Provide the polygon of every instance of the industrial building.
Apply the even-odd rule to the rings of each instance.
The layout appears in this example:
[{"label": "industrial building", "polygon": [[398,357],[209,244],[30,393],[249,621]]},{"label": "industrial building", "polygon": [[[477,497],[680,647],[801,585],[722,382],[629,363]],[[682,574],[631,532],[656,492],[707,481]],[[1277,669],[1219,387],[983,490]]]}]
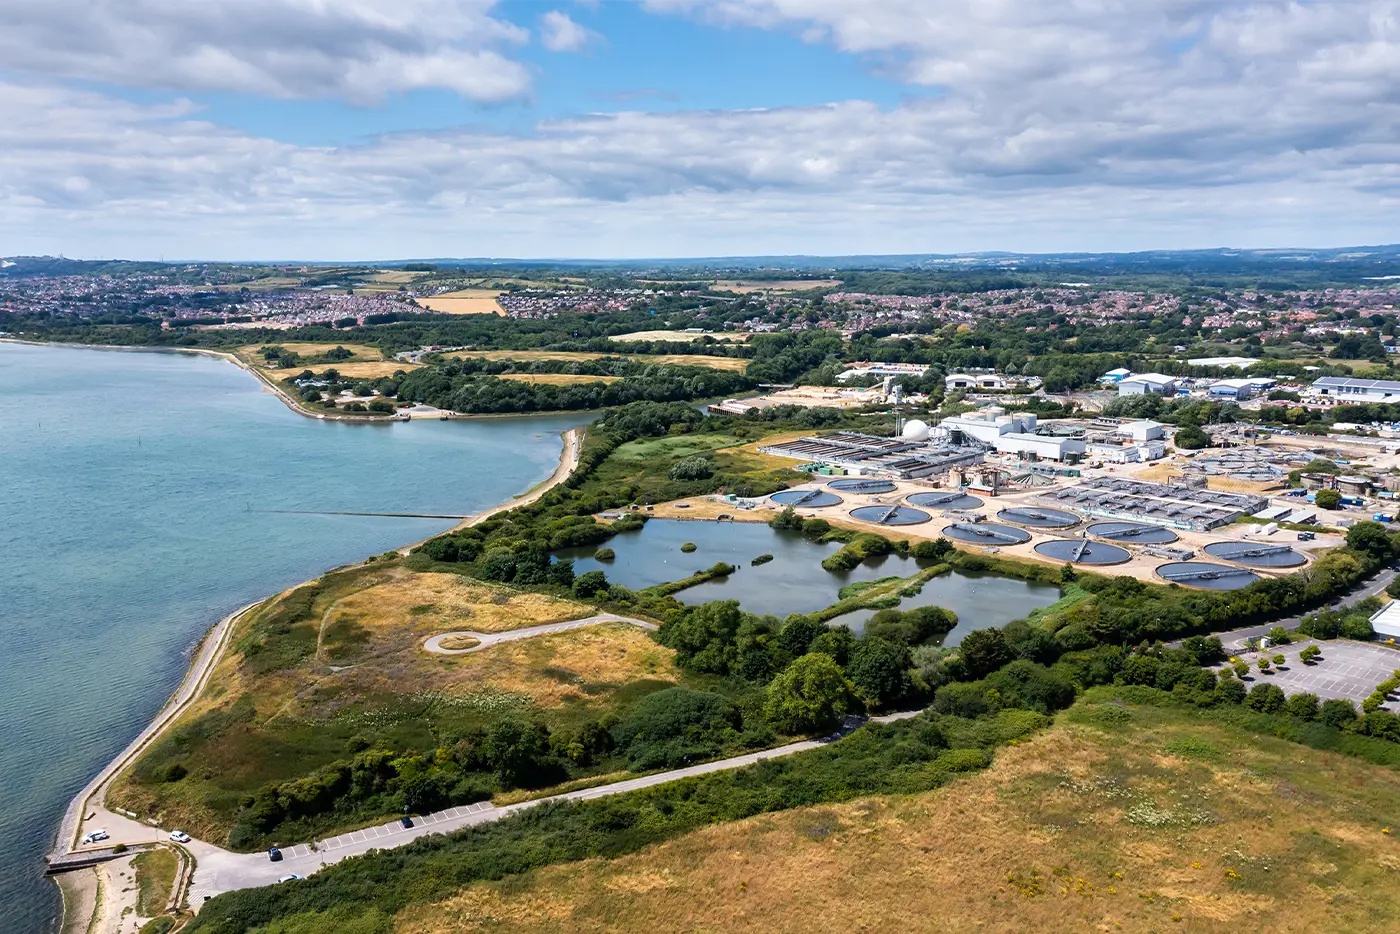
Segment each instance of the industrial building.
[{"label": "industrial building", "polygon": [[1272,388],[1276,381],[1268,378],[1238,378],[1219,380],[1207,388],[1207,395],[1212,398],[1240,402],[1245,401]]},{"label": "industrial building", "polygon": [[1119,396],[1141,395],[1152,393],[1163,395],[1174,395],[1177,390],[1175,378],[1167,375],[1152,373],[1146,374],[1133,374],[1119,380],[1117,384]]},{"label": "industrial building", "polygon": [[1357,402],[1400,402],[1400,382],[1394,381],[1361,379],[1337,377],[1322,377],[1312,383],[1311,390],[1315,395]]},{"label": "industrial building", "polygon": [[837,382],[845,382],[858,377],[871,376],[875,377],[904,376],[922,377],[927,373],[928,367],[922,364],[868,362],[858,364],[854,367],[836,375]]},{"label": "industrial building", "polygon": [[1186,361],[1189,365],[1205,367],[1227,368],[1231,367],[1245,369],[1258,362],[1259,358],[1250,358],[1233,356],[1226,357],[1193,358]]},{"label": "industrial building", "polygon": [[977,465],[983,462],[990,447],[978,442],[946,443],[927,440],[927,426],[923,426],[924,436],[922,440],[873,436],[855,432],[840,432],[824,437],[805,437],[759,448],[763,452],[805,461],[821,463],[863,474],[876,474],[904,479],[914,479],[948,471],[952,468]]},{"label": "industrial building", "polygon": [[1007,414],[1002,408],[993,406],[983,410],[943,419],[938,427],[949,434],[951,440],[970,438],[994,448],[1000,453],[1010,454],[1023,459],[1075,461],[1086,452],[1086,444],[1081,438],[1037,431],[1038,421],[1034,414],[1027,413]]},{"label": "industrial building", "polygon": [[1007,384],[1005,379],[996,373],[980,373],[976,374],[962,373],[952,373],[945,378],[945,389],[950,390],[971,390],[994,391],[1004,390]]},{"label": "industrial building", "polygon": [[1105,373],[1104,376],[1100,377],[1099,382],[1106,383],[1115,384],[1132,375],[1131,370],[1124,368],[1116,368]]},{"label": "industrial building", "polygon": [[1057,490],[1047,492],[1040,497],[1058,507],[1067,507],[1088,515],[1115,518],[1196,531],[1207,531],[1233,522],[1245,515],[1251,515],[1268,505],[1267,498],[1259,495],[1231,493],[1177,484],[1165,484],[1105,477],[1088,480]]}]

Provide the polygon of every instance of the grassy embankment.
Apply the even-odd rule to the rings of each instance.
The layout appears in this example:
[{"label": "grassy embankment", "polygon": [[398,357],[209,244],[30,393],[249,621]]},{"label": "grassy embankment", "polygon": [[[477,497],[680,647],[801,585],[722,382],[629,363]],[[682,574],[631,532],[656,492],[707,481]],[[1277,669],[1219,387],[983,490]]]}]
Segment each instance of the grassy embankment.
[{"label": "grassy embankment", "polygon": [[139,917],[154,918],[163,912],[171,896],[179,867],[179,859],[173,851],[166,847],[159,846],[138,854],[132,860],[132,866],[135,872],[135,880],[138,890],[136,913]]},{"label": "grassy embankment", "polygon": [[465,887],[448,898],[417,903],[399,912],[388,929],[403,934],[452,932],[625,931],[649,929],[1035,931],[1356,931],[1385,929],[1400,910],[1400,893],[1389,881],[1400,866],[1400,843],[1389,833],[1400,776],[1392,769],[1260,734],[1269,724],[1233,723],[1215,712],[1176,706],[1157,692],[1140,692],[1165,707],[1122,700],[1119,689],[1093,690],[1049,730],[998,752],[992,768],[931,792],[802,809],[714,826],[615,860],[594,859]]},{"label": "grassy embankment", "polygon": [[[583,617],[595,611],[585,604],[446,574],[410,572],[391,561],[334,573],[273,599],[242,621],[204,696],[113,786],[110,802],[221,844],[227,839],[245,798],[268,784],[308,776],[365,748],[384,748],[400,754],[426,749],[507,717],[528,717],[565,732],[610,712],[623,712],[639,697],[679,681],[669,650],[655,644],[643,631],[625,624],[606,625],[502,644],[488,651],[461,656],[431,656],[420,649],[428,635],[449,630],[492,632]],[[360,823],[378,814],[372,806],[317,815],[296,826],[306,834]]]}]

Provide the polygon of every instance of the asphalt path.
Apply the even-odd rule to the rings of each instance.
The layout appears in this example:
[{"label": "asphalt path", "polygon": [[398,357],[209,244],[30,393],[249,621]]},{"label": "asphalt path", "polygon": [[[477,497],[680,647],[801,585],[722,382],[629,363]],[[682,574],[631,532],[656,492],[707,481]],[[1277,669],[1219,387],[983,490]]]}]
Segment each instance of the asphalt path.
[{"label": "asphalt path", "polygon": [[[626,623],[655,632],[659,627],[653,623],[633,618],[605,613],[576,620],[541,625],[494,633],[483,633],[466,630],[438,634],[427,639],[423,647],[426,652],[447,655],[458,655],[480,651],[492,645],[607,623]],[[465,635],[478,641],[477,645],[461,649],[449,649],[442,646],[444,640]]]},{"label": "asphalt path", "polygon": [[[1294,630],[1301,622],[1301,617],[1292,617],[1274,621],[1263,625],[1248,627],[1215,634],[1221,641],[1226,650],[1239,649],[1243,648],[1245,641],[1252,638],[1257,639],[1267,635],[1272,628],[1282,625],[1285,629]],[[1340,609],[1371,597],[1380,595],[1397,576],[1397,570],[1393,567],[1386,567],[1381,570],[1360,589],[1349,594],[1341,600],[1334,603],[1323,609],[1330,610]]]}]

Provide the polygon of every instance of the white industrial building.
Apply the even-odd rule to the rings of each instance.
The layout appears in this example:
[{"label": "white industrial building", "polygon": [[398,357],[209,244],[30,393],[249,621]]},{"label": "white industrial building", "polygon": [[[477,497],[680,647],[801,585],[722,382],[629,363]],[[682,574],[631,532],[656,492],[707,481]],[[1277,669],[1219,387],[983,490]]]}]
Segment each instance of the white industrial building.
[{"label": "white industrial building", "polygon": [[1372,628],[1380,639],[1400,639],[1400,601],[1393,601],[1374,613],[1370,618]]},{"label": "white industrial building", "polygon": [[1133,374],[1118,381],[1118,395],[1123,396],[1142,395],[1150,393],[1165,395],[1175,395],[1177,388],[1175,378],[1167,375],[1152,373],[1146,374]]},{"label": "white industrial building", "polygon": [[1083,440],[1078,439],[1021,432],[1012,432],[1000,436],[994,444],[998,452],[1015,455],[1021,458],[1031,457],[1038,460],[1067,461],[1075,461],[1085,454],[1087,445]]},{"label": "white industrial building", "polygon": [[945,380],[945,389],[950,390],[1003,390],[1007,387],[1005,379],[996,373],[982,373],[978,374],[958,373],[948,374]]},{"label": "white industrial building", "polygon": [[943,419],[938,426],[950,432],[959,432],[984,444],[993,445],[1004,435],[1012,433],[1033,433],[1037,426],[1037,417],[1030,413],[1007,414],[1003,408],[993,407]]},{"label": "white industrial building", "polygon": [[1333,377],[1322,377],[1312,383],[1311,390],[1315,395],[1349,401],[1366,402],[1382,401],[1387,402],[1400,402],[1400,382],[1383,380],[1376,380]]},{"label": "white industrial building", "polygon": [[926,374],[928,367],[922,364],[868,362],[858,364],[853,368],[838,374],[835,378],[840,382],[846,382],[857,377],[870,376],[876,377],[899,376],[910,376],[921,377]]},{"label": "white industrial building", "polygon": [[1163,438],[1165,433],[1163,425],[1154,421],[1145,419],[1126,422],[1111,431],[1112,436],[1136,442],[1145,442]]},{"label": "white industrial building", "polygon": [[1241,369],[1245,369],[1258,362],[1258,358],[1233,357],[1210,357],[1206,358],[1194,358],[1186,361],[1189,365],[1196,366],[1222,368],[1233,367]]}]

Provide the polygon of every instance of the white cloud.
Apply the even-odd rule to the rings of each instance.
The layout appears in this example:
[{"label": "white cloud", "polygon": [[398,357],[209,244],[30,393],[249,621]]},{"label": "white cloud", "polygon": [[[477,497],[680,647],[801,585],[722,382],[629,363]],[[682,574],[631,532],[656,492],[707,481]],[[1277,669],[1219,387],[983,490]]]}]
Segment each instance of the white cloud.
[{"label": "white cloud", "polygon": [[580,51],[591,41],[597,38],[597,34],[576,22],[564,12],[552,9],[541,16],[541,40],[546,49],[556,52],[569,52]]},{"label": "white cloud", "polygon": [[435,255],[630,256],[953,251],[976,249],[1132,249],[1169,246],[1313,244],[1394,240],[1391,218],[1400,199],[1400,122],[1390,121],[1366,145],[1222,153],[1205,167],[1178,153],[1141,154],[1129,146],[1086,167],[1065,151],[1059,171],[1034,158],[1037,174],[1006,172],[1006,145],[991,132],[979,138],[957,113],[923,101],[887,113],[868,103],[739,112],[622,113],[541,124],[529,135],[458,131],[388,135],[356,148],[307,147],[261,139],[203,122],[187,102],[144,107],[88,92],[0,84],[0,255],[28,252],[209,258],[370,258]]},{"label": "white cloud", "polygon": [[[980,249],[1133,249],[1174,246],[1324,244],[1394,241],[1400,178],[1400,21],[1395,0],[1300,4],[1201,0],[1081,0],[1077,3],[793,0],[648,1],[652,7],[747,26],[780,28],[859,56],[920,92],[892,110],[856,100],[822,107],[707,112],[623,113],[547,122],[524,134],[466,131],[394,134],[342,149],[293,146],[201,122],[197,108],[181,100],[149,106],[38,84],[0,84],[0,254],[40,250],[314,258],[432,255],[683,255],[788,252],[911,252]],[[240,9],[296,8],[317,27],[259,46],[231,25],[217,48],[181,42],[172,63],[151,62],[149,52],[80,27],[65,51],[32,54],[85,60],[89,69],[151,68],[151,86],[190,87],[181,76],[193,70],[224,85],[269,83],[286,94],[369,94],[386,91],[386,68],[400,87],[465,81],[460,55],[490,55],[521,38],[515,27],[489,19],[489,3],[439,5],[433,0],[356,0],[332,12],[311,0],[248,0]],[[205,0],[195,18],[230,9],[231,0]],[[16,40],[0,32],[0,55],[9,60]],[[367,47],[397,49],[388,65]],[[94,77],[92,73],[50,66],[49,73]]]},{"label": "white cloud", "polygon": [[284,98],[344,98],[357,103],[377,103],[387,94],[425,87],[445,88],[473,101],[494,102],[517,98],[529,92],[530,78],[526,68],[500,51],[528,40],[527,31],[489,14],[495,0],[107,0],[7,0],[0,29],[0,63],[17,72],[184,92],[229,91]]}]

